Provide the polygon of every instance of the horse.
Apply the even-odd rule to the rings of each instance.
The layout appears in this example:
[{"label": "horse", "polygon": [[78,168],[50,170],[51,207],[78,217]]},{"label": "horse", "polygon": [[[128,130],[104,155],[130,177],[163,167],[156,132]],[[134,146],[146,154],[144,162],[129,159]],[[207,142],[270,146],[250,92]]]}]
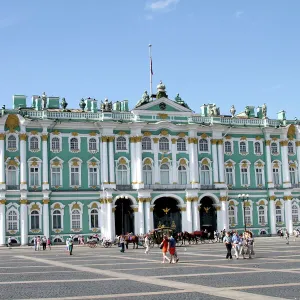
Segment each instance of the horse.
[{"label": "horse", "polygon": [[185,232],[181,232],[177,233],[176,240],[179,242],[181,242],[181,245],[185,245],[185,243],[187,240],[190,245],[191,238],[192,240],[191,234],[189,234],[186,230]]},{"label": "horse", "polygon": [[125,235],[124,237],[125,241],[126,249],[128,249],[128,245],[129,243],[133,243],[133,249],[138,249],[139,237],[135,235]]}]

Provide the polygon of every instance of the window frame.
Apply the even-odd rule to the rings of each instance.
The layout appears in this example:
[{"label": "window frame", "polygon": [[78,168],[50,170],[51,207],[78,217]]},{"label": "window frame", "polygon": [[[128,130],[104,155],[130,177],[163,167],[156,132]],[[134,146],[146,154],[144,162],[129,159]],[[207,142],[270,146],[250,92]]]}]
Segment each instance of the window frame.
[{"label": "window frame", "polygon": [[[88,152],[93,154],[98,152],[99,150],[99,140],[97,136],[91,136],[87,138],[87,150]],[[90,147],[91,145],[91,141],[94,140],[96,141],[92,143],[96,144],[95,145],[95,149],[91,149]]]},{"label": "window frame", "polygon": [[[145,135],[142,139],[142,151],[151,151],[153,147],[152,146],[152,139],[150,137],[146,136]],[[146,145],[147,147],[143,147]],[[150,147],[147,146],[149,146],[150,143]]]},{"label": "window frame", "polygon": [[[152,185],[153,183],[153,169],[152,165],[148,164],[143,164],[142,173],[143,171],[142,175],[143,177],[143,181],[145,185]],[[147,179],[148,179],[149,176],[151,179],[151,183],[149,183]],[[143,168],[145,168],[148,167],[150,168],[150,170],[146,170]]]},{"label": "window frame", "polygon": [[[281,202],[280,205],[276,205],[278,203],[275,203],[275,217],[276,224],[283,224],[284,222],[284,216],[283,205]],[[278,212],[279,208],[280,210],[280,215]],[[280,216],[280,221],[278,221],[278,219]]]},{"label": "window frame", "polygon": [[115,139],[115,146],[116,152],[128,152],[129,147],[128,146],[128,139],[124,136],[117,136]]},{"label": "window frame", "polygon": [[[11,152],[15,152],[19,150],[19,138],[18,134],[14,133],[10,133],[6,135],[6,151]],[[15,148],[13,147],[9,147],[9,142],[10,144],[9,139],[10,137],[14,137],[15,139],[16,146]]]},{"label": "window frame", "polygon": [[[205,138],[200,138],[198,142],[199,152],[202,153],[210,153],[210,146],[209,139]],[[205,148],[207,147],[207,149],[203,149]]]},{"label": "window frame", "polygon": [[[246,205],[245,210],[245,215],[243,212],[243,225],[245,225],[245,221],[249,219],[247,218],[251,219],[249,220],[251,221],[246,223],[247,227],[249,225],[253,225],[253,207],[252,202],[250,205]],[[241,202],[243,210],[244,210],[244,204],[246,203]],[[250,202],[249,199],[248,202]],[[249,214],[246,213],[249,212]]]},{"label": "window frame", "polygon": [[[237,215],[237,207],[234,205],[228,205],[228,222],[229,226],[236,226],[234,225],[238,224]],[[233,218],[234,222],[231,222],[233,221],[229,219],[232,218]],[[229,213],[232,212],[232,214]]]},{"label": "window frame", "polygon": [[[73,188],[76,187],[81,187],[82,183],[82,160],[76,157],[75,157],[69,160],[69,186]],[[74,184],[72,184],[72,168],[78,168],[78,176],[79,178],[78,183],[79,183],[78,185]]]},{"label": "window frame", "polygon": [[[229,140],[225,140],[224,145],[224,153],[227,155],[232,155],[234,151],[233,152],[234,147],[233,146],[233,142]],[[225,150],[229,150],[225,148],[227,147],[226,146],[228,143],[230,146],[230,150],[232,151],[227,151]]]},{"label": "window frame", "polygon": [[[50,140],[50,151],[53,153],[58,153],[62,151],[62,137],[58,135],[52,135],[51,133]],[[54,149],[53,146],[53,139],[58,139],[59,147],[59,149]]]},{"label": "window frame", "polygon": [[[29,137],[28,142],[28,147],[30,152],[39,152],[41,149],[40,137],[37,135],[33,135]],[[32,140],[35,139],[36,139],[35,143],[37,147],[32,147],[32,142],[33,144]]]},{"label": "window frame", "polygon": [[[280,154],[279,147],[279,143],[276,141],[271,141],[270,146],[270,152],[272,156],[278,156]],[[276,146],[276,150],[275,148]],[[274,151],[275,150],[277,151]]]},{"label": "window frame", "polygon": [[[287,148],[287,152],[289,156],[294,156],[295,154],[295,145],[294,141],[289,140],[288,143]],[[292,151],[289,150],[293,149],[292,150]]]},{"label": "window frame", "polygon": [[[207,186],[212,185],[212,179],[211,169],[210,165],[204,164],[201,163],[200,166],[199,175],[200,173],[200,185]],[[203,182],[203,180],[207,180],[206,176],[207,178],[208,176],[208,183]],[[204,167],[208,169],[203,169]],[[204,175],[205,174],[207,175]]]},{"label": "window frame", "polygon": [[[158,143],[159,152],[169,152],[170,150],[170,140],[166,137],[160,137]],[[162,146],[165,145],[164,147]]]},{"label": "window frame", "polygon": [[[169,163],[162,163],[159,168],[160,176],[160,181],[162,185],[169,185],[170,183],[170,174],[171,176],[170,172],[170,170],[171,172]],[[168,182],[164,183],[163,184],[163,180],[162,177],[165,179],[165,178],[166,177],[161,175],[164,175],[164,173],[168,173],[167,180],[168,178]],[[166,166],[167,166],[167,168],[163,167]]]},{"label": "window frame", "polygon": [[[65,205],[59,202],[56,202],[51,205],[51,225],[52,231],[58,233],[64,230],[64,211]],[[55,210],[56,210],[60,211],[61,217],[61,228],[54,228],[53,225],[53,215]]]},{"label": "window frame", "polygon": [[[12,206],[6,211],[6,231],[8,232],[12,231],[19,232],[20,224],[20,217],[18,209]],[[9,215],[11,212],[16,214],[14,216],[17,218],[14,220],[9,220]],[[13,224],[17,226],[16,227],[10,228],[9,224]]]},{"label": "window frame", "polygon": [[[248,142],[245,140],[241,140],[243,141],[239,141],[239,152],[241,155],[245,155],[248,154]],[[245,151],[242,151],[241,145],[243,144],[245,146],[243,146],[245,149]]]},{"label": "window frame", "polygon": [[[116,173],[116,184],[119,185],[129,185],[130,183],[129,176],[130,172],[129,168],[127,164],[120,164],[117,166]],[[125,178],[126,182],[124,182],[124,180]],[[122,167],[122,169],[119,168]],[[121,176],[118,175],[121,174]],[[124,166],[124,170],[123,168]]]},{"label": "window frame", "polygon": [[176,146],[177,152],[185,152],[187,151],[186,140],[183,138],[178,138],[176,142]]},{"label": "window frame", "polygon": [[[254,141],[253,146],[253,150],[255,155],[259,156],[263,155],[263,145],[261,141],[256,141],[258,140]],[[259,150],[261,151],[257,151],[256,145],[259,145]]]},{"label": "window frame", "polygon": [[[178,184],[180,185],[184,185],[188,184],[188,169],[186,165],[181,165],[183,164],[179,165],[177,169],[178,175]],[[184,173],[185,179],[185,183],[183,180],[182,182],[182,177]],[[184,167],[184,171],[183,169]]]},{"label": "window frame", "polygon": [[[76,153],[80,152],[81,144],[81,140],[79,136],[73,136],[69,137],[69,152]],[[74,148],[75,139],[77,142],[77,148]]]}]

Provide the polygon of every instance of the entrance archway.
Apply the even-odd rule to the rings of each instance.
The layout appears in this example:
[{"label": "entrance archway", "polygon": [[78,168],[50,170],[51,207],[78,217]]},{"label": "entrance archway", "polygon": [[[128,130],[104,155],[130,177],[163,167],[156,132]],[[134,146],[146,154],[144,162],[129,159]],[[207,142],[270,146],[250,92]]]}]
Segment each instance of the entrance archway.
[{"label": "entrance archway", "polygon": [[154,228],[158,228],[163,226],[172,228],[177,232],[181,232],[182,230],[182,221],[180,209],[178,208],[178,204],[177,200],[170,197],[163,197],[156,200],[153,212],[154,224]]},{"label": "entrance archway", "polygon": [[207,229],[207,232],[213,233],[217,228],[217,212],[214,206],[213,205],[213,200],[209,197],[204,197],[200,202],[201,206],[200,207],[200,228],[203,230]]},{"label": "entrance archway", "polygon": [[116,235],[126,234],[127,233],[134,232],[134,213],[132,208],[131,207],[132,204],[130,199],[120,198],[121,199],[117,199],[115,203],[116,207],[115,214],[115,229]]}]

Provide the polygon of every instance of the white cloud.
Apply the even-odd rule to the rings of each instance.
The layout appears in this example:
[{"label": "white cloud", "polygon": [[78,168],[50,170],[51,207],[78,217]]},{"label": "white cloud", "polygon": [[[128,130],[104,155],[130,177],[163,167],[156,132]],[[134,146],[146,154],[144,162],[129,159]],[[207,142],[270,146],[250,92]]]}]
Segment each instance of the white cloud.
[{"label": "white cloud", "polygon": [[244,11],[236,11],[235,14],[236,19],[237,18],[241,18],[244,13]]},{"label": "white cloud", "polygon": [[157,1],[153,1],[145,7],[155,12],[163,11],[171,9],[176,7],[180,0],[155,0]]}]

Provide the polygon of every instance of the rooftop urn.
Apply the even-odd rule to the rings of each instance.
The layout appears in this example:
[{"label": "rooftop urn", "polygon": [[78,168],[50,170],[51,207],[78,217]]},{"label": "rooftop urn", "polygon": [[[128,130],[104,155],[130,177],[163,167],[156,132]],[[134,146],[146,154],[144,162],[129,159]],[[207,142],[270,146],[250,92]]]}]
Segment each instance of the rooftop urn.
[{"label": "rooftop urn", "polygon": [[80,107],[83,112],[86,106],[86,104],[83,98],[82,98],[79,104],[79,108]]},{"label": "rooftop urn", "polygon": [[62,100],[61,104],[60,104],[63,110],[67,110],[66,109],[68,105],[68,104],[65,99],[66,98],[62,98]]}]

